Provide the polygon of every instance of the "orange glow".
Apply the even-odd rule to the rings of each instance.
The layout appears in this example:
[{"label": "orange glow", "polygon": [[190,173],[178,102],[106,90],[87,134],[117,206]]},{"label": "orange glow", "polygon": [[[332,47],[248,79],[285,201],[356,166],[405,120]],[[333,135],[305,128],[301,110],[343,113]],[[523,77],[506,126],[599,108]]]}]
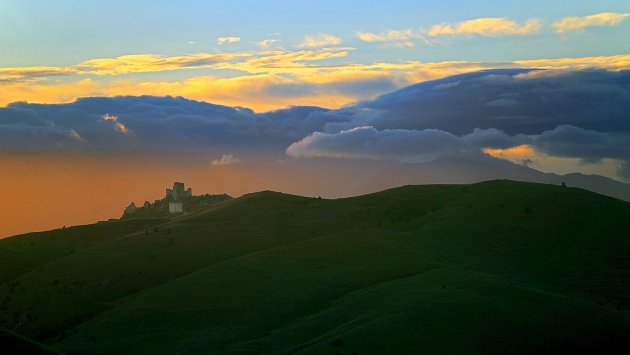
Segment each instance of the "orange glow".
[{"label": "orange glow", "polygon": [[182,181],[192,188],[195,195],[210,193],[216,194],[227,193],[234,197],[247,193],[264,190],[272,190],[309,196],[321,195],[325,197],[346,196],[356,191],[357,184],[356,172],[351,163],[340,164],[341,169],[333,170],[316,162],[295,166],[303,163],[292,159],[281,161],[265,158],[245,158],[238,156],[216,154],[190,157],[186,155],[124,155],[75,155],[74,154],[22,154],[0,155],[1,174],[0,186],[11,187],[0,189],[0,217],[0,238],[17,234],[90,223],[120,217],[124,208],[132,201],[141,206],[145,200],[152,201],[163,198],[165,188],[172,186],[174,181]]},{"label": "orange glow", "polygon": [[533,148],[528,145],[522,145],[505,149],[483,148],[484,153],[494,157],[508,160],[513,161],[517,160],[521,161],[525,159],[534,157],[536,154]]}]

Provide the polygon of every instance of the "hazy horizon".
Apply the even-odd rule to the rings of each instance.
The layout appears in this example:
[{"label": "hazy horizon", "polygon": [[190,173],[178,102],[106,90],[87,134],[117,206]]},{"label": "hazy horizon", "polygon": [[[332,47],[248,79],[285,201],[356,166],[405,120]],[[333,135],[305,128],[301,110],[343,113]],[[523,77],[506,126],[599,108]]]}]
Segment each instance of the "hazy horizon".
[{"label": "hazy horizon", "polygon": [[[2,198],[0,236],[117,218],[128,203],[159,199],[173,181],[183,181],[196,192],[237,195],[267,189],[305,195],[348,196],[402,184],[470,182],[495,178],[548,182],[555,179],[540,173],[600,175],[579,182],[580,186],[623,199],[630,176],[630,49],[630,4],[617,1],[575,1],[570,5],[540,1],[525,3],[491,0],[463,3],[455,1],[431,2],[404,1],[366,6],[359,1],[300,3],[242,1],[236,4],[214,1],[166,2],[83,2],[66,0],[50,3],[11,0],[0,2],[0,178]],[[458,160],[462,164],[439,165],[444,160]],[[515,165],[493,163],[498,159]]]}]

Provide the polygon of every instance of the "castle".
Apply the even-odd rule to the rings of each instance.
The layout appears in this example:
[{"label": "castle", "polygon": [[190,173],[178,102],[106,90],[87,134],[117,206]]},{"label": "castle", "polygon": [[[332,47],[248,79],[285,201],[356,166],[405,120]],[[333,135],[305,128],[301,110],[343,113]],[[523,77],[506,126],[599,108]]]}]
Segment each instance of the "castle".
[{"label": "castle", "polygon": [[193,212],[207,207],[211,205],[231,199],[232,197],[226,194],[212,195],[214,194],[205,194],[198,196],[193,196],[191,188],[186,189],[184,183],[180,182],[175,182],[172,189],[166,189],[164,197],[152,202],[146,201],[141,206],[131,202],[125,209],[121,218],[167,218],[176,215]]},{"label": "castle", "polygon": [[183,204],[182,200],[186,197],[192,197],[192,188],[185,189],[185,184],[181,182],[175,182],[172,189],[166,189],[166,194],[165,199],[169,201],[169,213],[176,214],[183,213]]},{"label": "castle", "polygon": [[192,190],[191,188],[185,189],[185,184],[181,182],[175,182],[172,189],[166,189],[166,197],[165,197],[167,200],[178,201],[186,197],[191,197],[192,195]]},{"label": "castle", "polygon": [[[165,198],[161,201],[168,202],[168,210],[170,214],[180,214],[184,212],[183,200],[189,197],[193,197],[191,188],[186,189],[184,183],[180,182],[175,182],[172,189],[166,189]],[[124,211],[124,215],[129,216],[134,215],[139,209],[133,201]],[[142,208],[145,210],[149,209],[161,202],[158,199],[153,205],[146,200]]]}]

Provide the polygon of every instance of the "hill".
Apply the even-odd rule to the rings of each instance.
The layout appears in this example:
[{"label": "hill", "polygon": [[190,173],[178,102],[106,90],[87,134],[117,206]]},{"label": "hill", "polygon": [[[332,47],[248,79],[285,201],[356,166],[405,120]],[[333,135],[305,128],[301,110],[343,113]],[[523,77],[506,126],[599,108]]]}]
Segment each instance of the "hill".
[{"label": "hill", "polygon": [[561,175],[550,173],[544,173],[529,167],[515,164],[501,159],[472,160],[466,159],[454,159],[440,159],[430,162],[389,167],[387,170],[371,177],[368,182],[359,186],[356,190],[357,194],[362,194],[408,184],[434,184],[439,183],[456,184],[473,183],[498,179],[514,180],[538,183],[559,185],[563,182],[570,186],[585,189],[600,194],[630,202],[630,184],[597,175],[589,175],[574,173]]},{"label": "hill", "polygon": [[626,350],[630,319],[630,203],[575,188],[508,181],[492,181],[469,185],[406,186],[357,197],[332,200],[296,196],[266,191],[221,202],[190,214],[169,219],[130,219],[0,239],[0,327],[43,343],[60,352],[163,353],[418,353],[513,353],[573,351],[611,352]]}]

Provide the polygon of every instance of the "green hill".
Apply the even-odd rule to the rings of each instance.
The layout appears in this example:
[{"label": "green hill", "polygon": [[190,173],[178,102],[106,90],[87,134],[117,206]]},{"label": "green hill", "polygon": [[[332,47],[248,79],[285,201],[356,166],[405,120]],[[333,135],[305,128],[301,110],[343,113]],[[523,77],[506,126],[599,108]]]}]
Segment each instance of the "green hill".
[{"label": "green hill", "polygon": [[495,181],[469,185],[406,186],[359,197],[331,200],[295,196],[272,192],[253,193],[171,219],[130,219],[0,239],[0,327],[41,342],[60,352],[103,353],[370,353],[512,353],[574,351],[609,352],[626,350],[630,321],[630,203],[574,188],[507,181]]}]

